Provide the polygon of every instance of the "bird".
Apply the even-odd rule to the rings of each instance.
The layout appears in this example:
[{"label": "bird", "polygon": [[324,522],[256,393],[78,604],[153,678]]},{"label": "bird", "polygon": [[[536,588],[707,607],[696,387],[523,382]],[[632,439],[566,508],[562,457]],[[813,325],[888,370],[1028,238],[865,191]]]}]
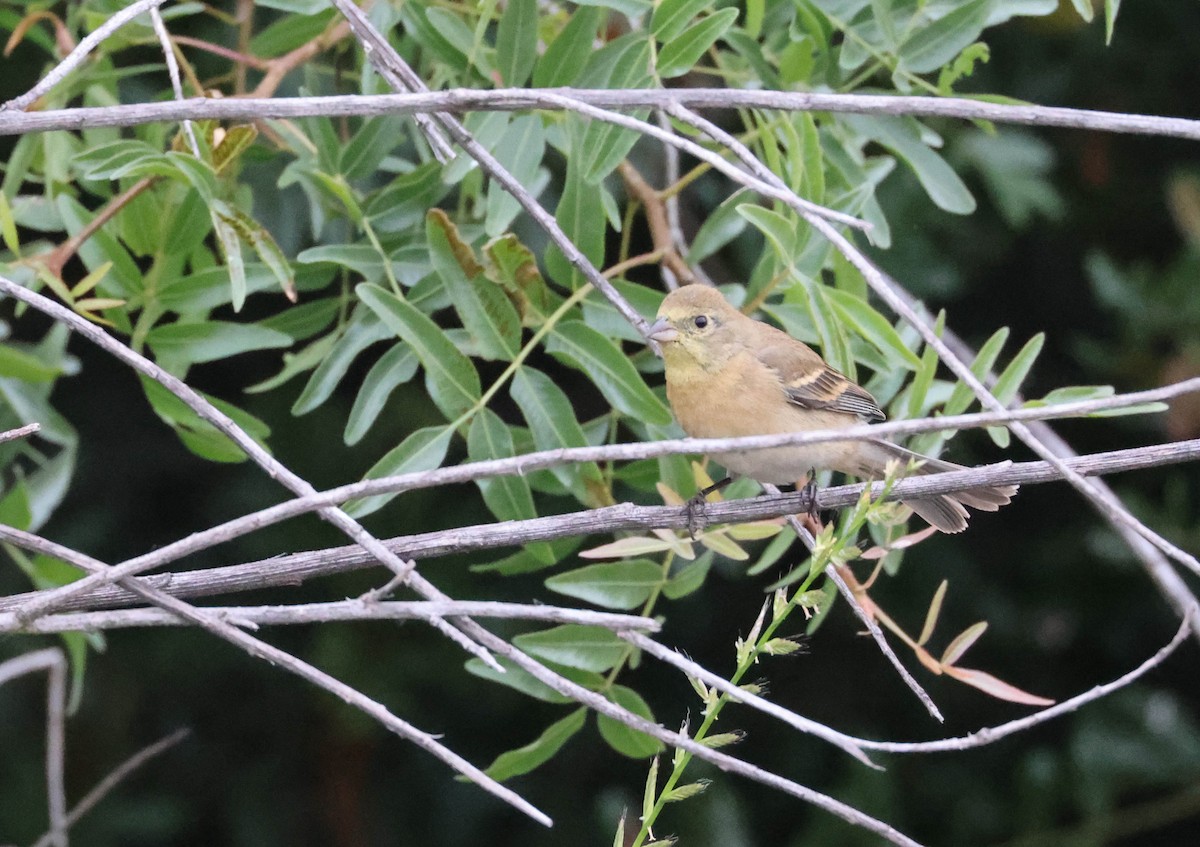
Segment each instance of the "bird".
[{"label": "bird", "polygon": [[[660,344],[664,361],[667,399],[676,419],[688,437],[714,438],[839,429],[886,420],[882,409],[870,393],[827,364],[816,351],[781,330],[740,312],[715,288],[699,283],[677,288],[665,297],[647,336]],[[809,477],[812,470],[827,469],[870,480],[883,478],[888,462],[895,460],[921,474],[966,469],[961,465],[925,456],[880,438],[718,453],[711,456],[730,473],[766,483],[790,484]],[[945,533],[959,533],[967,527],[967,506],[989,512],[1009,503],[1018,486],[983,486],[924,498],[906,498],[901,501],[932,526]]]}]

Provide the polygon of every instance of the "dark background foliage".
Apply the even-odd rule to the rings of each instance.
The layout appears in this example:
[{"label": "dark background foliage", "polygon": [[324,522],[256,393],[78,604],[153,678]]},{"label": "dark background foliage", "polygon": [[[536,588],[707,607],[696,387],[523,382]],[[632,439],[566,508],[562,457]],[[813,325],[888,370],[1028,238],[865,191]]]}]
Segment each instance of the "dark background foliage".
[{"label": "dark background foliage", "polygon": [[[622,810],[636,816],[647,765],[612,753],[589,727],[548,764],[514,786],[557,821],[545,832],[330,697],[193,631],[126,631],[108,635],[106,651],[91,658],[81,708],[68,727],[68,793],[75,798],[135,749],[180,726],[193,729],[188,741],[135,776],[75,828],[75,843],[93,845],[608,844]],[[1002,324],[1020,341],[1043,330],[1049,343],[1027,386],[1032,397],[1063,384],[1109,383],[1131,391],[1200,370],[1196,232],[1181,229],[1171,212],[1171,186],[1199,172],[1194,143],[1073,131],[1027,131],[1048,160],[1041,180],[1058,201],[1015,222],[997,206],[971,150],[952,146],[948,154],[982,202],[970,218],[934,210],[907,173],[897,174],[880,192],[896,245],[877,259],[917,294],[948,310],[951,325],[976,345]],[[1076,714],[983,750],[889,759],[887,773],[872,773],[827,747],[742,711],[726,712],[722,724],[748,732],[737,754],[846,800],[928,844],[1181,845],[1200,839],[1200,741],[1194,643],[1137,685]],[[946,633],[986,618],[991,628],[971,658],[1030,691],[1061,699],[1125,672],[1164,643],[1174,629],[1173,615],[1119,542],[1065,485],[1027,487],[1009,509],[974,520],[970,533],[932,540],[912,553],[902,574],[876,592],[894,616],[916,629],[937,583],[950,579]],[[53,402],[80,432],[79,464],[72,490],[43,534],[105,560],[120,560],[278,499],[281,492],[254,467],[210,464],[188,453],[151,412],[131,374],[77,340],[80,375],[60,382]],[[1200,66],[1193,59],[1200,7],[1176,0],[1125,4],[1111,46],[1067,9],[1051,20],[1015,21],[988,33],[993,57],[965,87],[1046,104],[1199,117]],[[530,739],[566,711],[469,676],[452,649],[421,625],[355,624],[274,630],[268,638],[357,686],[477,763]],[[867,738],[914,740],[966,733],[1028,712],[920,671],[948,722],[936,727],[840,607],[802,653],[761,667],[774,701]],[[872,838],[783,795],[695,766],[715,781],[703,798],[671,807],[658,826],[690,846],[872,844]],[[288,411],[300,384],[238,401],[272,425],[274,454],[319,488],[355,479],[391,443],[377,426],[365,450],[344,449],[339,435],[362,373],[357,368],[330,403],[297,420]],[[44,827],[43,683],[27,679],[0,691],[0,840],[29,843]],[[703,590],[673,605],[663,639],[719,673],[732,668],[734,638],[754,620],[769,578],[747,578],[735,563],[723,562]],[[1115,479],[1118,492],[1167,537],[1195,549],[1200,480],[1194,466]],[[489,520],[474,488],[404,496],[367,523],[382,536]],[[224,563],[342,543],[335,531],[312,519],[270,529],[195,559],[194,564]],[[546,598],[540,576],[500,579],[467,572],[478,559],[428,562],[424,574],[456,598]],[[1061,424],[1078,450],[1106,449],[1160,440],[1168,435],[1166,416]],[[262,353],[194,370],[197,387],[230,398],[274,371],[277,357]],[[683,678],[645,664],[622,679],[642,692],[668,726],[684,720],[679,704],[696,702]],[[379,579],[375,573],[325,580],[319,585],[243,600],[353,596]],[[955,460],[998,459],[996,447],[974,433],[954,443]],[[385,415],[402,421],[426,402],[416,384],[394,395]],[[1200,419],[1176,416],[1168,421],[1176,437],[1200,433]],[[18,570],[0,567],[0,592],[27,589]],[[37,639],[6,637],[0,658],[30,649]],[[1110,286],[1124,286],[1139,309],[1116,306]],[[28,81],[6,73],[0,99],[20,91]],[[719,282],[747,271],[726,256]],[[37,338],[36,320],[24,319],[20,331]],[[256,206],[273,203],[266,180]]]}]

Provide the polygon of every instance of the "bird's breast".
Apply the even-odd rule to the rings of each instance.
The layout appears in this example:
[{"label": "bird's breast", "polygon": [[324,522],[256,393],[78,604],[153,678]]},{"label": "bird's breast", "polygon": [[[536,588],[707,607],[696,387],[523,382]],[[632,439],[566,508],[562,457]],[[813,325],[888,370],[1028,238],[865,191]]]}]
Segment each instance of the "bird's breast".
[{"label": "bird's breast", "polygon": [[[713,438],[745,436],[844,428],[857,422],[853,415],[800,408],[788,402],[777,373],[748,354],[739,354],[720,370],[679,375],[668,366],[666,382],[668,399],[681,427],[690,437]],[[731,472],[765,482],[790,483],[802,478],[811,469],[843,469],[853,445],[847,441],[816,445],[714,454],[714,458]]]}]

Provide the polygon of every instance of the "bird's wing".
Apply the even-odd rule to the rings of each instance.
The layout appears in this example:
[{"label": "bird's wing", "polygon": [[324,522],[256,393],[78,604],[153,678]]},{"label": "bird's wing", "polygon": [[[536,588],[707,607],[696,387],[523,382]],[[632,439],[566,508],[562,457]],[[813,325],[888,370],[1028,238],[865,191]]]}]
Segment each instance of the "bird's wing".
[{"label": "bird's wing", "polygon": [[765,344],[757,350],[758,359],[778,374],[789,402],[802,408],[834,411],[855,415],[869,422],[882,421],[886,417],[877,403],[869,393],[843,375],[827,365],[814,350],[786,335],[776,343]]}]

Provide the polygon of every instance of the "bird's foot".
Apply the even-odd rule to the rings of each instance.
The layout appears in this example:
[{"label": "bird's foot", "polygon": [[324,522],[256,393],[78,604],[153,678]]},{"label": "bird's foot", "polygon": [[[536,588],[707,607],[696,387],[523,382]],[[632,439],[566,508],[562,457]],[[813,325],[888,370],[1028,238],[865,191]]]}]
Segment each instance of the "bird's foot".
[{"label": "bird's foot", "polygon": [[732,480],[729,476],[702,489],[688,501],[685,507],[686,525],[690,537],[694,540],[697,533],[703,530],[707,524],[707,498],[709,494],[719,491],[729,485]]},{"label": "bird's foot", "polygon": [[807,508],[805,516],[810,527],[815,534],[819,533],[822,527],[817,503],[818,487],[816,483],[816,468],[810,470],[807,480],[800,490],[804,498]]}]

